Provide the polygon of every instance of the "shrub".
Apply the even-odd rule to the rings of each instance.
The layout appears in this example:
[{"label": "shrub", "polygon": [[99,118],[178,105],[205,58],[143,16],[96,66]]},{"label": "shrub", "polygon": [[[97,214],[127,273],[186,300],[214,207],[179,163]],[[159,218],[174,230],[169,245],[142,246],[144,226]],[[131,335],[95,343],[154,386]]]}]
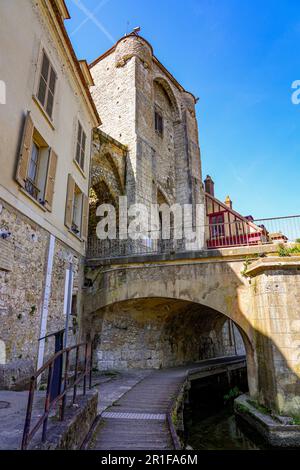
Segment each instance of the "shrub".
[{"label": "shrub", "polygon": [[293,417],[292,424],[294,425],[298,425],[299,427],[300,423],[300,417],[296,416],[298,417]]},{"label": "shrub", "polygon": [[224,395],[224,402],[225,404],[232,401],[240,395],[242,394],[238,387],[233,387],[235,388],[230,389],[228,393]]},{"label": "shrub", "polygon": [[293,247],[286,247],[285,245],[281,244],[279,245],[278,254],[279,256],[284,257],[288,257],[294,254],[295,255],[300,255],[300,243],[296,243]]}]

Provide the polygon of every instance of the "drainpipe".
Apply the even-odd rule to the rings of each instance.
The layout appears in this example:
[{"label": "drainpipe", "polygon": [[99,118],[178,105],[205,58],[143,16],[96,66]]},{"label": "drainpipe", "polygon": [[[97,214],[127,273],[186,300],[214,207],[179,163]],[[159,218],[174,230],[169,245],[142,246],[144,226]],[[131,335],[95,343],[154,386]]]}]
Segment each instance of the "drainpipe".
[{"label": "drainpipe", "polygon": [[[55,243],[55,238],[51,233],[50,235],[47,262],[47,267],[45,279],[45,284],[43,296],[41,316],[41,320],[40,333],[39,337],[43,339],[39,343],[38,351],[37,370],[43,365],[45,346],[45,338],[47,330],[47,322],[49,306],[50,299],[51,293],[51,285],[52,277],[53,263]],[[39,385],[40,380],[41,376],[39,378],[37,385]]]},{"label": "drainpipe", "polygon": [[68,338],[69,323],[69,319],[71,314],[72,304],[73,282],[74,275],[73,274],[73,266],[71,262],[68,269],[66,273],[66,288],[67,292],[66,301],[66,324],[65,329],[64,344],[64,348],[68,347],[67,346]]}]

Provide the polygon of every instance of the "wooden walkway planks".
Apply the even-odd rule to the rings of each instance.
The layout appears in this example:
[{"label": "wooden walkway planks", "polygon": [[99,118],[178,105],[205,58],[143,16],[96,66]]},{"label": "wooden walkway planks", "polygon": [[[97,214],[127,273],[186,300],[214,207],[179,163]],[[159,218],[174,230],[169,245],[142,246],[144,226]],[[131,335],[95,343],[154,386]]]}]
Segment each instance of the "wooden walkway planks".
[{"label": "wooden walkway planks", "polygon": [[120,420],[114,419],[103,419],[99,428],[96,438],[92,443],[89,449],[106,450],[166,450],[173,449],[173,445],[168,426],[166,421],[150,421],[146,423],[140,420],[128,420],[124,419]]},{"label": "wooden walkway planks", "polygon": [[207,375],[215,370],[224,369],[241,361],[241,357],[231,357],[208,360],[189,366],[154,371],[135,385],[117,401],[103,412],[95,432],[87,448],[98,450],[172,450],[174,446],[171,434],[167,421],[167,411],[177,394],[180,388],[186,380],[188,374],[207,373]]}]

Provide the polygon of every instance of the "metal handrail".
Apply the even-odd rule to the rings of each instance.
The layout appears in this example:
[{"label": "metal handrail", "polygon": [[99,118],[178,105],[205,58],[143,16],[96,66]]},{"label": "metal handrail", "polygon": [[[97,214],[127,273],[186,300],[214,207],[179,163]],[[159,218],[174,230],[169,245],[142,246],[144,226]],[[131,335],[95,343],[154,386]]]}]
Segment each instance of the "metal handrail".
[{"label": "metal handrail", "polygon": [[254,218],[253,223],[255,223],[263,221],[272,221],[288,219],[300,218],[300,215],[293,215],[289,216],[273,217],[269,218],[255,219]]},{"label": "metal handrail", "polygon": [[[78,344],[61,350],[54,355],[31,377],[26,415],[22,440],[21,449],[26,451],[31,440],[41,426],[43,426],[42,433],[42,442],[46,442],[46,437],[49,414],[56,404],[61,401],[59,413],[61,422],[64,420],[67,392],[73,388],[72,402],[74,405],[76,398],[78,384],[83,380],[83,395],[86,395],[86,383],[87,375],[89,378],[89,389],[91,389],[92,375],[92,342]],[[39,419],[33,428],[30,431],[33,406],[34,394],[36,389],[37,379],[48,369],[47,389],[45,398],[44,413]],[[51,400],[51,388],[53,377],[54,363],[59,357],[65,355],[65,365],[63,385],[63,390],[58,396]],[[68,386],[69,361],[70,351],[76,350],[75,371],[73,376],[74,380],[72,384]],[[84,347],[84,369],[82,373],[78,375],[78,368],[79,350]]]},{"label": "metal handrail", "polygon": [[40,190],[37,185],[36,185],[34,181],[33,181],[29,178],[28,177],[25,181],[25,188],[28,193],[33,197],[37,200]]},{"label": "metal handrail", "polygon": [[168,254],[205,249],[211,250],[212,249],[240,247],[245,246],[268,245],[276,243],[298,242],[300,239],[300,215],[293,215],[284,217],[259,219],[239,218],[235,220],[227,221],[225,217],[223,222],[204,224],[200,226],[190,227],[193,231],[197,231],[200,239],[199,248],[197,242],[194,248],[190,249],[186,239],[189,235],[184,232],[181,239],[176,238],[176,227],[171,227],[171,231],[170,236],[164,237],[164,233],[160,230],[149,230],[148,232],[142,233],[140,239],[134,240],[129,237],[127,239],[117,238],[112,240],[108,239],[104,240],[99,239],[96,234],[90,234],[88,238],[87,251],[87,260],[114,258],[121,258],[131,256]]}]

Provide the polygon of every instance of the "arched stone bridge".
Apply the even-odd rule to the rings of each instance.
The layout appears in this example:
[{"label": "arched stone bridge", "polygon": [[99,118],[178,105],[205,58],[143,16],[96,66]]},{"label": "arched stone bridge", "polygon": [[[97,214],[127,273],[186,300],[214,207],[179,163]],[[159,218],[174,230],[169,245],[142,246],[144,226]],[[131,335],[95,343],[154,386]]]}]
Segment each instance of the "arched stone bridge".
[{"label": "arched stone bridge", "polygon": [[224,354],[224,340],[222,328],[227,318],[231,319],[238,331],[235,335],[235,348],[240,347],[237,339],[242,338],[246,350],[249,388],[251,396],[270,408],[285,413],[295,413],[300,411],[300,306],[300,258],[281,258],[277,256],[277,247],[273,246],[235,248],[216,251],[198,252],[169,255],[167,259],[160,255],[101,261],[96,259],[87,261],[86,283],[82,328],[84,333],[98,337],[98,361],[112,367],[165,367],[182,364]]}]

